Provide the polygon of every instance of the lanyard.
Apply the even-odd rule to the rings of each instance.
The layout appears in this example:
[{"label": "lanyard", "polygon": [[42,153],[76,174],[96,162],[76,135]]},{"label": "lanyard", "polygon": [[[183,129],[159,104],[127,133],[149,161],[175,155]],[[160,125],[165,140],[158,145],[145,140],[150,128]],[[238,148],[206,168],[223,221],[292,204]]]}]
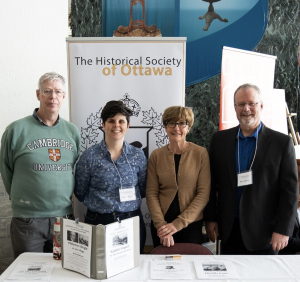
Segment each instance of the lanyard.
[{"label": "lanyard", "polygon": [[[256,131],[257,131],[256,145],[255,148],[254,156],[251,164],[249,170],[251,170],[253,164],[255,159],[257,150],[258,136],[258,126]],[[239,173],[241,173],[240,168],[240,164],[239,149],[239,139],[240,129],[239,127],[238,136],[238,163]]]},{"label": "lanyard", "polygon": [[[134,175],[131,167],[127,157],[126,154],[126,153],[123,152],[123,149],[122,152],[121,156],[123,153],[124,153],[125,157],[131,171],[132,175],[132,187],[133,185],[134,179]],[[111,159],[114,166],[120,179],[120,184],[122,190],[122,179],[118,169],[114,161],[114,160]]]}]

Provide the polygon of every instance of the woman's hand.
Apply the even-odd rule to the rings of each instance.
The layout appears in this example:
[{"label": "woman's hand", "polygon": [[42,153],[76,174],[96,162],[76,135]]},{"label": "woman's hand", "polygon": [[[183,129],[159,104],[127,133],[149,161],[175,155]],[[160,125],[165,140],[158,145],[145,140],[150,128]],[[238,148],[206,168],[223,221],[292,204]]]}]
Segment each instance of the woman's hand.
[{"label": "woman's hand", "polygon": [[163,238],[167,236],[173,235],[173,234],[177,232],[177,230],[174,225],[173,223],[168,223],[168,224],[161,226],[157,231],[157,233],[158,237]]},{"label": "woman's hand", "polygon": [[174,245],[174,240],[172,235],[167,235],[169,236],[166,236],[162,238],[160,238],[160,242],[163,246],[170,247]]}]

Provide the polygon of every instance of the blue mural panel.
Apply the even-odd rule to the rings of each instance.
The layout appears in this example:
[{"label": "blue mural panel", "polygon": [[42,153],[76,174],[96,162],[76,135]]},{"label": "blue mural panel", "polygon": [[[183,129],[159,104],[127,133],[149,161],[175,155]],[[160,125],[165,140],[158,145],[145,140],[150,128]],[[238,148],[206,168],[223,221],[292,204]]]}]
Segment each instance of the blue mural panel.
[{"label": "blue mural panel", "polygon": [[[161,31],[163,37],[187,37],[186,85],[191,85],[200,82],[220,73],[221,67],[222,47],[227,46],[252,51],[257,45],[261,39],[266,29],[268,18],[268,0],[163,0],[145,0],[146,15],[145,13],[146,24],[150,26],[154,23]],[[130,17],[130,0],[103,0],[102,5],[103,21],[102,25],[103,29],[102,36],[112,36],[113,32],[121,25],[128,26]],[[142,19],[142,6],[137,4],[133,10],[133,20]]]}]

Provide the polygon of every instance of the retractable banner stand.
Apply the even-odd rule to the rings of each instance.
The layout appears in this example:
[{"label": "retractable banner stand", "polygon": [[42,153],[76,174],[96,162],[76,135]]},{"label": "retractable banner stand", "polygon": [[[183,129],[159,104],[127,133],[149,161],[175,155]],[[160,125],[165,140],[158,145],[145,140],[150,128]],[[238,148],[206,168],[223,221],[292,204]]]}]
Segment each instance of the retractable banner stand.
[{"label": "retractable banner stand", "polygon": [[[162,114],[165,108],[176,105],[184,106],[185,88],[185,60],[186,38],[134,38],[67,38],[70,106],[70,120],[77,125],[81,132],[81,152],[105,138],[101,126],[101,110],[109,100],[120,100],[133,110],[134,115],[130,118],[130,128],[127,132],[125,138],[127,142],[142,149],[148,159],[153,150],[168,143],[168,139],[161,122]],[[150,216],[144,200],[142,210],[147,228],[147,245],[151,245],[150,227]],[[75,199],[74,204],[75,216],[84,221],[85,207]]]},{"label": "retractable banner stand", "polygon": [[281,103],[282,99],[274,99],[273,93],[277,94],[280,92],[274,92],[273,86],[274,82],[274,74],[276,57],[269,55],[253,52],[227,47],[223,47],[222,61],[221,80],[220,112],[219,130],[222,130],[234,127],[238,124],[234,107],[234,93],[238,86],[247,83],[251,83],[256,85],[261,89],[264,105],[262,113],[262,120],[264,124],[276,130],[276,123],[272,122],[273,116],[274,116],[273,112],[283,106],[285,111],[285,103]]}]

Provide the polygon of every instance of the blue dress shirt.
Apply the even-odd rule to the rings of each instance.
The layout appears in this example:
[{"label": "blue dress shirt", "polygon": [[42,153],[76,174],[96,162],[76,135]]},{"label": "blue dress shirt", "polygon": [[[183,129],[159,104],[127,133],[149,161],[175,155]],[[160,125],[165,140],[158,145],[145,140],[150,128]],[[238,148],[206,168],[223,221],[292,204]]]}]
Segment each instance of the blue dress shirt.
[{"label": "blue dress shirt", "polygon": [[[79,201],[83,202],[86,207],[91,211],[100,213],[125,212],[133,211],[140,208],[142,199],[140,199],[145,197],[147,166],[147,160],[142,150],[131,145],[124,141],[123,150],[117,161],[112,160],[111,155],[106,146],[104,139],[98,144],[94,145],[83,152],[76,166],[75,179],[75,194]],[[136,200],[124,202],[120,202],[119,188],[123,189],[135,187],[136,196]]]},{"label": "blue dress shirt", "polygon": [[[252,135],[245,137],[240,129],[239,131],[236,138],[236,151],[235,155],[236,163],[236,171],[237,175],[242,172],[249,171],[253,158],[254,153],[255,151],[256,143],[258,139],[258,135],[261,129],[262,125],[262,123],[260,123],[257,129]],[[239,209],[240,201],[243,191],[244,186],[239,186],[241,187],[237,187],[236,207],[235,212],[235,217],[239,219]],[[238,147],[239,149],[239,155],[238,152]],[[239,156],[239,161],[238,159]]]}]

